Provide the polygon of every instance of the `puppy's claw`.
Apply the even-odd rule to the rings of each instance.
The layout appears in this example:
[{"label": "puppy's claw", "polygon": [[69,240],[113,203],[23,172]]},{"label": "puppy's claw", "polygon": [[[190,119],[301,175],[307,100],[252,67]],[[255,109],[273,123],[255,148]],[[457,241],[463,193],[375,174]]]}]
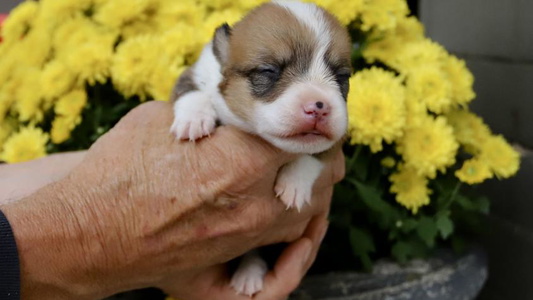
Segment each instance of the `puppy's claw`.
[{"label": "puppy's claw", "polygon": [[290,163],[284,166],[280,171],[277,178],[274,190],[278,198],[286,205],[287,209],[296,208],[299,213],[302,210],[305,204],[310,204],[312,193],[312,189],[314,182],[322,170],[322,163],[315,158],[305,155]]}]

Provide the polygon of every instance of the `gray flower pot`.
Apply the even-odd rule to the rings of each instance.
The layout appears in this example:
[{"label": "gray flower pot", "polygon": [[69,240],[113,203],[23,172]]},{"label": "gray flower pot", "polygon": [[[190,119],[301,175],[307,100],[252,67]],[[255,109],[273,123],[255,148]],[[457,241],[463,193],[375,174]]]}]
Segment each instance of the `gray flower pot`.
[{"label": "gray flower pot", "polygon": [[[304,280],[299,288],[291,295],[290,300],[471,300],[476,298],[488,276],[486,254],[479,248],[474,248],[459,256],[448,250],[439,251],[435,256],[426,260],[415,260],[403,266],[388,260],[379,261],[375,266],[371,274],[352,272],[310,276]],[[125,293],[108,298],[105,300],[125,300],[164,299],[163,293],[155,289],[144,290]]]},{"label": "gray flower pot", "polygon": [[325,275],[311,276],[303,281],[300,287],[291,295],[290,300],[398,300],[402,299],[417,300],[468,300],[475,299],[486,281],[488,275],[486,255],[480,248],[474,248],[461,255],[457,255],[449,250],[442,250],[430,259],[424,260],[415,260],[403,266],[387,260],[379,261],[374,267],[373,272],[368,274],[352,272],[344,273],[333,273]]}]

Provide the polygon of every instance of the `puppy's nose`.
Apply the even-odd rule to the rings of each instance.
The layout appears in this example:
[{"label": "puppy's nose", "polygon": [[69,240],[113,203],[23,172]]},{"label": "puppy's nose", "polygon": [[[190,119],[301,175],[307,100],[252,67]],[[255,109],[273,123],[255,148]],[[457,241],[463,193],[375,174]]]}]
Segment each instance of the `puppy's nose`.
[{"label": "puppy's nose", "polygon": [[330,111],[330,107],[325,102],[321,101],[311,101],[303,105],[303,107],[304,113],[309,116],[312,116],[316,118],[320,118],[324,117],[328,115]]}]

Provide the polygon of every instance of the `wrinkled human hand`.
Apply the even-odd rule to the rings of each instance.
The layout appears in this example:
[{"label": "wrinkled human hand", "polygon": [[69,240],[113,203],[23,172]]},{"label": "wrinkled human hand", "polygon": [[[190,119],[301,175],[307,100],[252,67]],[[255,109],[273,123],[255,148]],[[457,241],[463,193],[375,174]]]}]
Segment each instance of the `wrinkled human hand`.
[{"label": "wrinkled human hand", "polygon": [[[312,219],[302,237],[292,243],[283,251],[275,265],[273,270],[269,271],[265,277],[265,289],[253,297],[257,300],[285,300],[293,290],[297,287],[307,271],[314,261],[321,243],[327,230],[327,222],[324,216],[318,216]],[[168,278],[157,286],[161,288],[168,294],[173,296],[177,299],[196,300],[202,300],[206,299],[215,300],[249,300],[249,296],[237,294],[233,288],[229,285],[231,274],[229,274],[225,264],[220,264],[195,272],[180,276],[178,280],[175,278]]]},{"label": "wrinkled human hand", "polygon": [[[295,157],[275,148],[259,138],[229,127],[219,127],[213,136],[193,143],[177,141],[169,132],[173,111],[168,103],[151,102],[136,108],[121,120],[112,130],[97,141],[87,153],[84,159],[67,178],[48,186],[29,197],[2,208],[12,223],[21,255],[22,273],[22,287],[24,298],[61,299],[60,294],[65,298],[92,299],[102,298],[117,292],[156,285],[168,278],[180,278],[223,263],[259,246],[298,239],[313,216],[322,215],[328,210],[333,184],[343,176],[342,154],[338,153],[329,164],[315,186],[313,203],[300,213],[285,210],[285,206],[275,198],[273,188],[278,168]],[[36,235],[40,244],[36,245]]]}]

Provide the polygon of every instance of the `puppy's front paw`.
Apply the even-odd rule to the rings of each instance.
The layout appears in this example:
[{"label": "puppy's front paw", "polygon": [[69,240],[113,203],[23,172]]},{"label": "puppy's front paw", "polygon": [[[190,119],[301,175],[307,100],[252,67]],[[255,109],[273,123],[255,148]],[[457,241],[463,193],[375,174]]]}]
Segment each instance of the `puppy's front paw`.
[{"label": "puppy's front paw", "polygon": [[295,207],[299,212],[306,203],[310,203],[312,194],[312,188],[324,165],[317,159],[308,155],[304,155],[283,167],[279,172],[274,189],[275,193],[280,199],[286,205],[288,209]]},{"label": "puppy's front paw", "polygon": [[292,178],[285,173],[284,174],[280,174],[280,176],[277,180],[274,190],[276,194],[285,205],[289,209],[295,207],[299,212],[305,204],[309,204],[310,202],[312,191],[312,186],[313,182],[310,183],[306,182],[300,178]]},{"label": "puppy's front paw", "polygon": [[174,106],[174,121],[171,127],[171,132],[175,134],[178,139],[193,141],[209,135],[214,132],[217,116],[215,111],[210,101],[209,96],[201,92],[193,92],[185,95],[176,102]]},{"label": "puppy's front paw", "polygon": [[242,294],[251,297],[255,294],[259,292],[263,289],[263,283],[264,277],[268,269],[266,264],[264,260],[254,253],[246,254],[234,275],[232,277],[230,285],[233,287],[238,294]]}]

